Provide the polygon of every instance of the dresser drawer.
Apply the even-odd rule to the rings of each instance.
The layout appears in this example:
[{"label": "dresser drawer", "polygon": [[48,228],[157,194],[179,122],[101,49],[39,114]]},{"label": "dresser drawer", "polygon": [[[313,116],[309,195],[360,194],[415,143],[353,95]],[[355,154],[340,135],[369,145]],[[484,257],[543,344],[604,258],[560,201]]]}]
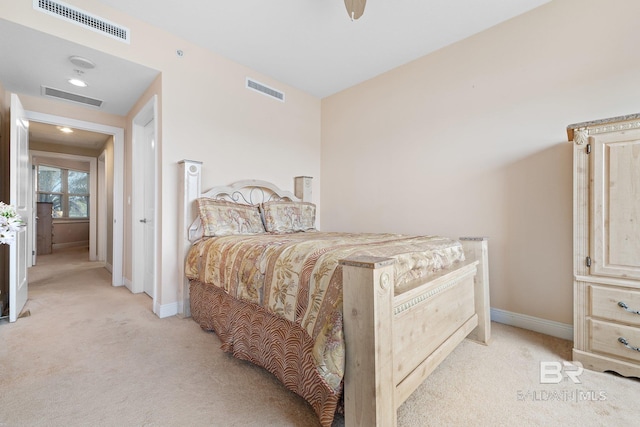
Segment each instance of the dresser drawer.
[{"label": "dresser drawer", "polygon": [[[603,287],[605,286],[590,286],[591,316],[614,321],[631,325],[640,325],[640,314],[634,312],[640,310],[640,291],[626,289]],[[620,303],[625,305],[628,308],[621,307]]]},{"label": "dresser drawer", "polygon": [[624,338],[629,346],[640,347],[640,328],[622,325],[591,319],[589,321],[589,332],[592,351],[621,357],[640,362],[640,351],[627,348],[624,344],[619,341],[619,338]]}]

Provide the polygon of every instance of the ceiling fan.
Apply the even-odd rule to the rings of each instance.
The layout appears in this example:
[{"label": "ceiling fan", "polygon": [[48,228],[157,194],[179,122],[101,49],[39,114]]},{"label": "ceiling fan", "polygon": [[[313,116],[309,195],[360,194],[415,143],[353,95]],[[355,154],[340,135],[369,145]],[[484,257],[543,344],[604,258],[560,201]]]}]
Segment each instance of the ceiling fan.
[{"label": "ceiling fan", "polygon": [[366,0],[344,0],[345,5],[348,13],[352,21],[359,19],[362,15],[364,11],[366,3]]}]

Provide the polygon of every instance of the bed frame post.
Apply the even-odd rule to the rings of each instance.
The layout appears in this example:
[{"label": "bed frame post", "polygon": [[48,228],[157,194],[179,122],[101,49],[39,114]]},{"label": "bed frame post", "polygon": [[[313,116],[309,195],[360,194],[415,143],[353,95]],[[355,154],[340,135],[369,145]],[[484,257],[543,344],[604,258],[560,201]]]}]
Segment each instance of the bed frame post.
[{"label": "bed frame post", "polygon": [[201,174],[202,162],[187,160],[178,161],[180,183],[179,184],[179,194],[178,198],[181,205],[178,215],[178,273],[179,277],[178,296],[178,315],[181,317],[190,317],[189,282],[185,274],[185,262],[188,250],[191,245],[189,238],[189,227],[196,217],[194,202],[201,195]]},{"label": "bed frame post", "polygon": [[346,347],[346,361],[344,382],[345,418],[345,426],[396,426],[396,414],[392,332],[394,284],[393,259],[363,256],[349,258],[339,261],[343,269],[343,311],[345,340],[349,343]]},{"label": "bed frame post", "polygon": [[488,238],[484,237],[461,237],[460,240],[463,246],[466,259],[471,260],[478,260],[477,272],[474,278],[475,310],[478,316],[478,325],[467,337],[481,343],[488,344],[490,340],[491,336],[490,300],[489,285],[488,248]]},{"label": "bed frame post", "polygon": [[297,198],[304,202],[312,202],[312,177],[304,176],[298,176],[294,178],[294,193]]}]

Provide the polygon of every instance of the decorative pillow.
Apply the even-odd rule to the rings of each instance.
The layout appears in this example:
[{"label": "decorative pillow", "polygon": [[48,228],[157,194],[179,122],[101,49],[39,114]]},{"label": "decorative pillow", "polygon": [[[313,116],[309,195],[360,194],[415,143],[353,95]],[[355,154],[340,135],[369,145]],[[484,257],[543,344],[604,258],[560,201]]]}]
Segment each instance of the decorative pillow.
[{"label": "decorative pillow", "polygon": [[310,231],[315,231],[315,220],[316,208],[315,204],[304,202],[274,201],[264,203],[261,205],[265,226],[266,232],[283,233],[288,233]]},{"label": "decorative pillow", "polygon": [[197,200],[204,236],[208,237],[238,234],[256,234],[265,232],[258,207],[253,205],[244,205],[222,200],[218,200],[207,198],[199,198]]}]

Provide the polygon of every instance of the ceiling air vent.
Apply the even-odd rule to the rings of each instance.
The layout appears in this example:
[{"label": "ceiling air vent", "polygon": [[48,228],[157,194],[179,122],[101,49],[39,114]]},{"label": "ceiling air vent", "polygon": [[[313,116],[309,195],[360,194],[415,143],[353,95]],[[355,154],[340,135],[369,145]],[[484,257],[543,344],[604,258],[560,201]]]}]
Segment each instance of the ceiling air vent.
[{"label": "ceiling air vent", "polygon": [[120,25],[116,24],[75,7],[59,1],[47,0],[33,0],[33,7],[37,10],[63,19],[75,23],[84,27],[124,42],[130,43],[130,33],[129,29]]},{"label": "ceiling air vent", "polygon": [[247,77],[246,83],[246,87],[278,100],[284,103],[285,99],[285,95],[284,93],[272,88],[258,82]]},{"label": "ceiling air vent", "polygon": [[74,102],[95,107],[101,107],[104,101],[88,97],[68,92],[56,89],[50,87],[42,86],[41,91],[42,95],[55,98]]}]

